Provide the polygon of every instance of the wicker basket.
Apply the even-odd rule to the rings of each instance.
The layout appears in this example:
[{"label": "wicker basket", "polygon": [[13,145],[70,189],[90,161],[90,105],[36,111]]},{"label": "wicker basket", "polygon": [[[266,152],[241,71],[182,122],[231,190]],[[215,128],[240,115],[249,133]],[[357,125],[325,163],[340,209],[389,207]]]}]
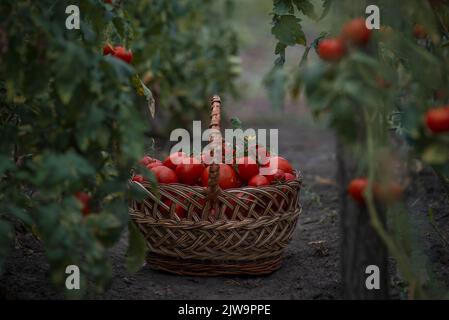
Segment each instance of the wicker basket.
[{"label": "wicker basket", "polygon": [[[299,173],[296,180],[274,185],[259,187],[245,187],[233,189],[221,190],[218,185],[219,166],[214,164],[210,166],[208,188],[197,187],[178,184],[160,184],[158,194],[153,193],[147,183],[132,182],[146,191],[148,196],[143,202],[131,201],[129,210],[131,217],[145,237],[149,249],[148,262],[152,268],[182,275],[258,275],[269,274],[280,267],[282,253],[293,235],[301,208],[299,201],[301,182]],[[220,129],[220,114],[221,102],[219,96],[213,96],[211,103],[211,128]],[[186,218],[180,219],[176,213],[180,206],[186,210]],[[221,143],[221,135],[211,135],[211,143]]]}]

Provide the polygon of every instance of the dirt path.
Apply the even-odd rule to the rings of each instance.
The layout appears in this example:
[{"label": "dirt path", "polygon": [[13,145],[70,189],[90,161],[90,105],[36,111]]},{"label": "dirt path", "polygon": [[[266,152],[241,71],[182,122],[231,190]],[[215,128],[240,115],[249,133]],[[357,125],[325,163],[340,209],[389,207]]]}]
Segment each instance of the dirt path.
[{"label": "dirt path", "polygon": [[[145,266],[135,274],[130,274],[126,271],[124,258],[127,245],[127,238],[124,234],[122,239],[110,252],[114,273],[113,279],[107,290],[101,295],[89,295],[90,298],[111,299],[332,299],[340,297],[337,199],[336,188],[333,184],[335,165],[334,140],[329,132],[319,129],[305,129],[291,123],[280,123],[280,153],[292,161],[295,167],[303,170],[306,189],[301,195],[304,209],[292,242],[287,249],[282,269],[269,276],[263,277],[180,277],[154,271]],[[48,285],[48,269],[42,248],[27,237],[20,240],[21,246],[14,249],[6,264],[6,270],[0,281],[0,296],[7,298],[18,298],[41,299],[61,297],[60,293]]]}]

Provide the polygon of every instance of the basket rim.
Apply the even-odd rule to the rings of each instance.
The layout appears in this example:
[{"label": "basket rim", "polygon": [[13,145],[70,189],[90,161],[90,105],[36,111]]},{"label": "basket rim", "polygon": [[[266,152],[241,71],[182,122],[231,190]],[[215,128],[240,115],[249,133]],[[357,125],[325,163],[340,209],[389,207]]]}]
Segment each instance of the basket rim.
[{"label": "basket rim", "polygon": [[168,218],[164,219],[158,219],[151,216],[146,216],[140,220],[138,214],[134,214],[132,209],[130,210],[130,214],[133,220],[136,224],[143,224],[149,226],[162,226],[177,229],[193,230],[194,229],[220,229],[224,230],[235,229],[253,229],[255,224],[261,226],[259,227],[267,226],[286,220],[294,220],[301,214],[303,209],[299,203],[298,207],[294,210],[277,213],[273,215],[264,215],[257,218],[246,218],[242,220],[218,219],[212,221],[208,219],[195,221],[184,219],[172,219]]},{"label": "basket rim", "polygon": [[[266,185],[262,186],[247,186],[225,189],[220,189],[221,192],[227,192],[234,191],[232,192],[243,191],[253,189],[261,189],[261,190],[274,187],[281,187],[286,185],[297,184],[299,183],[299,187],[303,186],[303,175],[301,171],[297,170],[298,171],[294,171],[296,178],[295,180],[286,181],[282,181],[275,184]],[[178,182],[176,183],[157,183],[157,187],[164,187],[168,186],[173,187],[181,187],[187,189],[191,189],[197,191],[203,191],[207,190],[207,187],[199,186],[195,186],[184,184]],[[143,187],[148,190],[147,187],[151,187],[151,185],[147,180],[142,183],[135,181],[129,180],[130,184],[135,184]]]}]

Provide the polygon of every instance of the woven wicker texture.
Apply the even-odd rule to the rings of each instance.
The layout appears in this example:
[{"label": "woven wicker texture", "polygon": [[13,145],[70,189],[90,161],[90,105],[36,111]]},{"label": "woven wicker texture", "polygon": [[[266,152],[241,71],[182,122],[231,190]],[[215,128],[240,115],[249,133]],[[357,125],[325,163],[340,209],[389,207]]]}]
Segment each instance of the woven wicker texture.
[{"label": "woven wicker texture", "polygon": [[[148,264],[153,268],[179,274],[189,275],[268,274],[280,267],[282,253],[292,237],[301,209],[299,202],[299,194],[301,183],[299,174],[297,180],[261,187],[249,187],[221,190],[218,185],[218,165],[215,173],[210,169],[208,188],[197,187],[178,184],[161,184],[157,194],[152,192],[149,184],[132,182],[147,193],[147,198],[143,202],[131,201],[129,210],[132,218],[146,239],[149,250]],[[219,128],[221,102],[219,96],[214,96],[211,103],[211,128]],[[210,140],[214,141],[221,142],[221,136],[217,135]]]}]

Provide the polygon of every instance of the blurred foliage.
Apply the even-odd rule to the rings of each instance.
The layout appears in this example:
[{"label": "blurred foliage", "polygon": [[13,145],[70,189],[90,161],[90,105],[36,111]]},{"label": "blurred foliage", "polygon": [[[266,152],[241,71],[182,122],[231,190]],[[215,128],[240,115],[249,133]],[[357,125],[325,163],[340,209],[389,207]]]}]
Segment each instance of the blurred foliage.
[{"label": "blurred foliage", "polygon": [[132,11],[133,20],[131,24],[134,32],[132,49],[135,53],[136,61],[135,66],[143,76],[143,80],[152,90],[156,97],[160,117],[155,125],[162,135],[167,136],[171,130],[180,126],[185,127],[193,121],[209,116],[209,104],[208,97],[218,93],[223,96],[227,93],[238,95],[232,82],[240,73],[240,58],[238,57],[237,34],[233,27],[231,17],[234,10],[234,1],[227,0],[218,2],[210,0],[205,1],[197,0],[160,1],[139,1],[128,6],[127,10]]},{"label": "blurred foliage", "polygon": [[[264,81],[270,102],[275,110],[282,110],[284,105],[284,98],[287,91],[286,83],[289,82],[290,76],[284,68],[286,56],[286,47],[291,46],[300,45],[305,46],[307,55],[312,45],[316,45],[315,41],[308,47],[306,36],[303,30],[301,22],[304,17],[308,17],[314,21],[318,21],[324,18],[329,11],[332,0],[321,0],[317,1],[305,0],[273,0],[272,19],[272,33],[278,41],[275,48],[275,54],[278,56],[271,71],[265,76]],[[320,2],[321,8],[316,8],[316,2]]]},{"label": "blurred foliage", "polygon": [[[444,0],[410,0],[405,4],[398,1],[348,1],[333,2],[331,8],[332,30],[324,31],[307,47],[299,65],[288,77],[290,92],[294,97],[303,89],[313,113],[326,121],[352,149],[359,165],[358,171],[353,176],[366,176],[372,182],[366,193],[368,211],[373,225],[396,260],[398,268],[407,285],[408,298],[444,297],[444,290],[432,274],[418,236],[419,232],[405,205],[400,202],[389,203],[386,207],[389,224],[388,231],[380,222],[376,206],[370,191],[374,182],[387,186],[396,183],[404,183],[398,173],[398,147],[392,141],[391,131],[395,131],[402,142],[427,164],[433,166],[441,180],[447,187],[449,171],[449,137],[447,133],[434,134],[426,127],[425,116],[428,110],[448,103],[449,84],[448,80],[449,2]],[[323,37],[338,37],[343,24],[354,18],[365,17],[365,8],[372,4],[380,6],[381,30],[373,30],[370,43],[364,47],[349,46],[346,56],[338,63],[319,62],[307,63],[307,56]],[[414,28],[418,25],[425,29],[424,37],[415,37]],[[274,1],[275,11],[280,2]],[[399,158],[399,162],[408,160]]]},{"label": "blurred foliage", "polygon": [[[238,72],[236,37],[226,18],[232,13],[232,1],[225,1],[221,7],[210,1],[179,1],[155,0],[131,1],[111,0],[56,1],[4,0],[0,4],[0,264],[4,261],[15,234],[13,226],[21,225],[43,242],[51,270],[51,278],[61,289],[66,278],[65,269],[70,263],[81,267],[81,291],[73,294],[84,295],[90,282],[92,290],[101,290],[111,277],[112,272],[106,249],[117,242],[129,221],[126,199],[136,193],[127,187],[130,171],[144,153],[144,134],[148,128],[150,115],[163,109],[171,125],[207,112],[207,97],[218,92],[223,94],[233,89],[232,82]],[[143,263],[145,248],[142,237],[131,224],[128,266],[134,271]],[[101,55],[103,46],[107,42],[131,49],[134,55],[132,63],[128,64],[114,57]],[[81,30],[69,30],[65,28],[66,6],[79,3],[81,23]],[[91,198],[90,205],[92,213],[84,218],[81,212],[82,205],[73,195],[79,191],[89,192]],[[151,109],[145,113],[145,104]]]}]

